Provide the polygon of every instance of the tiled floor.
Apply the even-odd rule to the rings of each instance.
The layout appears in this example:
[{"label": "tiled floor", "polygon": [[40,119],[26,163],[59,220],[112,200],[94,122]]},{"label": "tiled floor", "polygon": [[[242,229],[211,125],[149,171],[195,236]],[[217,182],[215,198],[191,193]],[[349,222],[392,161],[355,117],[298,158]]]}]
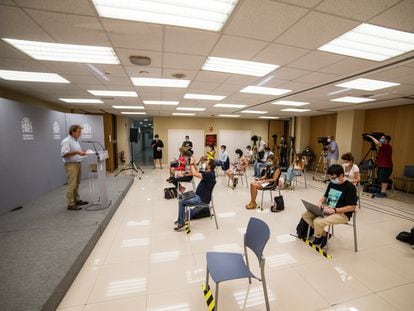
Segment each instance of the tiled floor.
[{"label": "tiled floor", "polygon": [[[301,198],[316,202],[322,194],[323,184],[308,180],[308,190],[301,184],[293,191],[283,191],[286,209],[283,213],[269,213],[269,197],[265,196],[265,211],[251,211],[244,208],[249,199],[248,187],[240,185],[234,190],[226,187],[227,182],[221,171],[214,193],[214,199],[220,230],[215,229],[214,221],[208,218],[192,222],[192,231],[188,236],[184,232],[174,233],[173,225],[177,212],[177,200],[164,200],[162,189],[169,185],[165,182],[167,170],[147,168],[141,181],[137,179],[60,305],[59,310],[71,311],[180,310],[207,310],[201,288],[205,275],[205,252],[209,250],[242,252],[243,233],[250,216],[262,218],[271,227],[271,239],[265,249],[267,261],[266,273],[271,306],[272,310],[319,310],[354,311],[373,310],[377,311],[404,310],[414,310],[414,251],[410,247],[395,240],[397,232],[412,228],[414,222],[389,215],[396,212],[414,218],[414,197],[399,195],[394,199],[371,199],[364,196],[357,220],[359,252],[354,253],[352,229],[346,225],[335,226],[335,237],[330,241],[329,252],[334,259],[327,260],[302,242],[291,236],[304,209],[300,203]],[[220,310],[265,310],[261,283],[254,281],[250,287],[246,279],[222,283],[220,290]]]}]

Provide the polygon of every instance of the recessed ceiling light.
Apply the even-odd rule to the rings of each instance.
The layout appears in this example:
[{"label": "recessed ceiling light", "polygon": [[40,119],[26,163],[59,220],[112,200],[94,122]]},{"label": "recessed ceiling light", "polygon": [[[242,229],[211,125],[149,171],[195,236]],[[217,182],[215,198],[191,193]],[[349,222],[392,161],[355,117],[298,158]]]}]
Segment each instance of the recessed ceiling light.
[{"label": "recessed ceiling light", "polygon": [[59,75],[55,73],[32,72],[22,71],[0,70],[0,78],[7,80],[15,81],[30,82],[56,83],[71,83]]},{"label": "recessed ceiling light", "polygon": [[82,45],[67,44],[44,42],[32,41],[3,38],[3,40],[26,54],[37,60],[60,61],[69,62],[90,63],[113,64],[121,64],[115,53],[111,47],[92,46]]},{"label": "recessed ceiling light", "polygon": [[273,71],[279,67],[278,65],[247,61],[235,59],[215,57],[208,57],[206,61],[202,66],[202,70],[231,73],[238,74],[255,76],[262,77]]},{"label": "recessed ceiling light", "polygon": [[267,87],[253,86],[248,86],[241,90],[240,91],[240,92],[245,93],[261,94],[270,95],[280,95],[285,94],[291,92],[291,90],[274,88]]},{"label": "recessed ceiling light", "polygon": [[281,111],[292,112],[303,112],[312,111],[309,109],[293,108],[284,108],[286,109],[281,109]]},{"label": "recessed ceiling light", "polygon": [[268,113],[267,111],[263,111],[249,110],[244,110],[240,112],[242,113],[257,114],[264,114]]},{"label": "recessed ceiling light", "polygon": [[196,114],[194,113],[172,113],[172,115],[177,116],[193,116]]},{"label": "recessed ceiling light", "polygon": [[318,48],[319,50],[376,61],[383,61],[410,51],[414,50],[414,34],[412,33],[396,30],[379,26],[364,23],[345,33],[337,38]]},{"label": "recessed ceiling light", "polygon": [[134,91],[118,91],[100,90],[88,90],[89,93],[96,96],[104,96],[123,97],[138,97],[138,94]]},{"label": "recessed ceiling light", "polygon": [[385,81],[377,80],[363,78],[360,78],[353,80],[336,85],[334,86],[346,88],[363,90],[370,91],[382,89],[395,86],[400,85],[400,83],[389,82]]},{"label": "recessed ceiling light", "polygon": [[267,116],[261,116],[258,118],[263,119],[278,119],[281,117]]},{"label": "recessed ceiling light", "polygon": [[277,105],[294,106],[301,106],[311,104],[307,102],[292,101],[286,100],[280,100],[278,101],[272,102],[273,105]]},{"label": "recessed ceiling light", "polygon": [[168,25],[172,25],[193,28],[215,31],[220,31],[231,14],[238,1],[238,0],[200,1],[189,1],[175,0],[161,1],[137,0],[133,1],[105,0],[92,0],[99,15],[103,17],[144,22]]},{"label": "recessed ceiling light", "polygon": [[180,88],[184,88],[188,87],[188,86],[191,81],[189,80],[168,79],[158,78],[148,78],[132,77],[131,79],[134,85],[137,86],[158,87],[167,87]]},{"label": "recessed ceiling light", "polygon": [[330,101],[340,102],[353,103],[361,103],[374,101],[376,100],[371,98],[357,97],[350,96],[346,96],[344,97],[337,98],[335,99],[331,99]]},{"label": "recessed ceiling light", "polygon": [[187,111],[205,111],[206,109],[207,108],[202,108],[186,107],[177,107],[176,110]]},{"label": "recessed ceiling light", "polygon": [[145,107],[143,106],[136,106],[120,105],[113,105],[112,107],[116,109],[145,109]]},{"label": "recessed ceiling light", "polygon": [[143,100],[143,103],[146,105],[166,105],[175,106],[179,104],[179,101],[169,101],[151,100]]},{"label": "recessed ceiling light", "polygon": [[214,107],[221,108],[242,108],[246,107],[246,105],[238,104],[233,104],[217,103],[219,104],[215,104]]},{"label": "recessed ceiling light", "polygon": [[121,114],[128,115],[146,115],[146,112],[121,112]]},{"label": "recessed ceiling light", "polygon": [[184,98],[189,99],[194,99],[211,100],[222,100],[227,97],[226,96],[216,95],[198,94],[194,94],[188,93],[184,95]]},{"label": "recessed ceiling light", "polygon": [[59,100],[60,100],[67,103],[74,103],[91,104],[100,104],[104,102],[98,99],[81,99],[63,98],[59,98]]},{"label": "recessed ceiling light", "polygon": [[217,116],[222,117],[236,118],[240,117],[240,115],[236,115],[224,114],[220,114]]}]

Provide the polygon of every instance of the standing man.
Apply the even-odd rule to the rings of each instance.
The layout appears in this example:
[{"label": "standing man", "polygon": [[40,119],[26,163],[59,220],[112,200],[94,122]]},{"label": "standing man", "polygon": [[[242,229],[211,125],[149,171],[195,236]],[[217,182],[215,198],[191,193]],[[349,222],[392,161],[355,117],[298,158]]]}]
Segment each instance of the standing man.
[{"label": "standing man", "polygon": [[388,185],[388,181],[392,173],[393,168],[392,153],[392,146],[388,143],[391,141],[391,137],[388,135],[383,135],[378,141],[374,136],[367,135],[379,148],[376,160],[377,160],[377,179],[380,184],[381,182],[381,193],[376,194],[375,197],[387,197],[386,192]]},{"label": "standing man", "polygon": [[287,147],[288,147],[286,138],[283,136],[281,136],[280,141],[280,146],[279,144],[280,150],[280,166],[283,167],[287,167]]},{"label": "standing man", "polygon": [[151,145],[153,149],[153,169],[156,169],[156,162],[157,158],[159,160],[160,168],[161,170],[162,168],[162,150],[164,146],[163,142],[159,139],[159,135],[157,133],[154,137],[154,139],[151,144]]},{"label": "standing man", "polygon": [[258,139],[259,143],[258,144],[258,151],[261,152],[259,151],[264,151],[265,147],[266,147],[266,143],[265,142],[262,138],[262,137],[259,136]]},{"label": "standing man", "polygon": [[189,140],[189,136],[187,136],[189,135],[185,136],[185,140],[182,144],[182,147],[187,148],[185,149],[191,152],[192,155],[193,153],[193,149],[192,151],[193,145],[193,143]]},{"label": "standing man", "polygon": [[334,136],[329,136],[327,140],[328,144],[329,143],[327,147],[328,149],[327,158],[328,166],[329,168],[332,164],[336,164],[338,163],[339,155],[339,151],[338,146],[334,138]]},{"label": "standing man", "polygon": [[66,194],[68,203],[67,210],[81,210],[81,205],[86,205],[89,203],[81,200],[79,195],[78,190],[81,179],[81,165],[82,157],[87,154],[81,149],[78,139],[81,135],[81,131],[82,129],[80,125],[71,125],[69,129],[69,134],[66,138],[62,140],[61,145],[61,155],[64,163],[68,181],[67,184],[67,194]]}]

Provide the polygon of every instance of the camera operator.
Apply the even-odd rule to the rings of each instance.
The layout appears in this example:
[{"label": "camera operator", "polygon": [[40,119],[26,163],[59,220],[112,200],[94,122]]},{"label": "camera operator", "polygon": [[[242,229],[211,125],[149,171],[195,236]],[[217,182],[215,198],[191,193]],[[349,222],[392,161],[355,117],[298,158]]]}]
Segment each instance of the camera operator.
[{"label": "camera operator", "polygon": [[284,136],[281,136],[280,141],[280,146],[279,144],[280,152],[280,166],[283,167],[287,167],[287,150],[288,144],[287,146],[287,141]]},{"label": "camera operator", "polygon": [[328,145],[327,146],[327,151],[328,151],[327,155],[328,167],[329,167],[333,164],[338,164],[339,152],[338,146],[334,138],[334,136],[329,136],[327,140]]},{"label": "camera operator", "polygon": [[392,154],[392,146],[388,143],[391,141],[391,137],[388,135],[382,135],[380,139],[378,140],[374,137],[370,135],[367,135],[379,148],[376,160],[378,169],[377,172],[377,179],[380,184],[381,182],[381,193],[377,194],[376,193],[376,197],[386,197],[386,192],[388,185],[388,181],[393,169]]}]

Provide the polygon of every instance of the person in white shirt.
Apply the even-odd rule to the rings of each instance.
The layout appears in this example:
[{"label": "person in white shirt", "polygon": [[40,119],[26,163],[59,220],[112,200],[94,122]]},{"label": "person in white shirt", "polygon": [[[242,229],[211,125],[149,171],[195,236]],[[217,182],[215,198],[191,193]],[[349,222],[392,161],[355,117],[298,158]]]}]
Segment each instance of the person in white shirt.
[{"label": "person in white shirt", "polygon": [[249,163],[252,163],[253,159],[253,151],[251,146],[249,145],[247,145],[246,148],[246,154],[245,156]]},{"label": "person in white shirt", "polygon": [[216,166],[220,166],[225,171],[229,169],[229,158],[228,154],[226,150],[226,146],[225,145],[221,145],[219,153],[219,159],[215,161]]},{"label": "person in white shirt", "polygon": [[261,170],[263,167],[267,167],[271,165],[269,163],[267,160],[268,156],[273,155],[273,153],[268,146],[264,149],[264,153],[263,151],[260,153],[259,154],[263,153],[263,156],[256,161],[254,165],[254,173],[253,177],[258,178],[262,177],[261,176]]},{"label": "person in white shirt", "polygon": [[341,156],[341,158],[343,161],[342,167],[344,168],[344,175],[346,179],[355,185],[357,185],[360,181],[360,172],[358,167],[354,162],[354,158],[352,154],[350,153],[346,153]]},{"label": "person in white shirt", "polygon": [[259,144],[258,150],[259,152],[264,150],[266,146],[266,144],[264,140],[263,141],[262,137],[258,137],[258,142],[259,140],[258,146]]},{"label": "person in white shirt", "polygon": [[81,210],[81,205],[86,205],[89,203],[81,200],[78,191],[79,186],[81,178],[81,165],[82,157],[87,154],[81,149],[78,139],[81,135],[81,131],[82,129],[80,125],[71,125],[69,129],[69,134],[66,138],[62,140],[61,145],[61,155],[64,163],[67,176],[68,180],[67,185],[67,194],[66,194],[68,203],[67,210]]}]

